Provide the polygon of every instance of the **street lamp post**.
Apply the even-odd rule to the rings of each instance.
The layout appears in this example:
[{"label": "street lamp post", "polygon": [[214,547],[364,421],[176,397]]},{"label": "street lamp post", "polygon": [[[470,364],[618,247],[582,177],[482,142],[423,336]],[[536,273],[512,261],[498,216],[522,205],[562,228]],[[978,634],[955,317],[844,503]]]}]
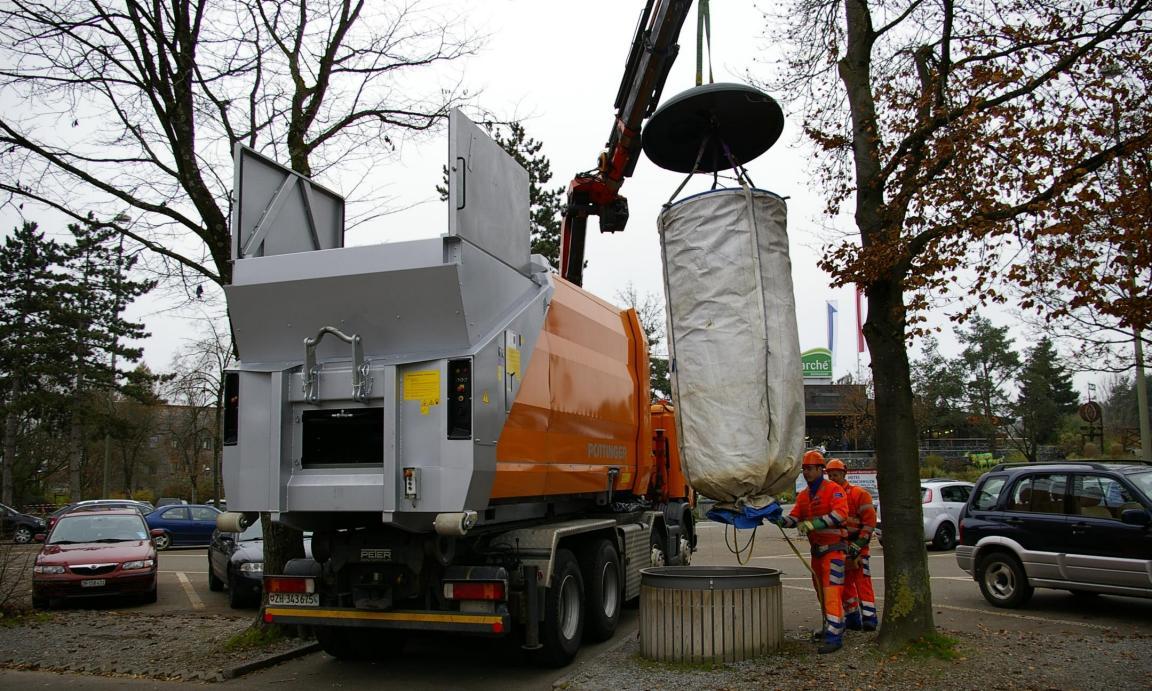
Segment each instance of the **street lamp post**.
[{"label": "street lamp post", "polygon": [[[1150,426],[1148,395],[1144,364],[1142,333],[1139,327],[1133,326],[1133,334],[1135,369],[1135,383],[1141,445],[1141,459],[1152,462],[1152,430]],[[1122,141],[1119,104],[1114,94],[1111,100],[1115,142],[1119,145]],[[1123,193],[1121,186],[1124,182],[1124,171],[1121,157],[1117,157],[1116,164],[1117,173],[1116,192],[1118,196]],[[1121,75],[1122,71],[1118,64],[1107,67],[1102,73],[1103,76],[1113,77]],[[1129,275],[1128,288],[1134,296],[1136,288],[1134,276]],[[1132,229],[1125,228],[1129,233]]]}]

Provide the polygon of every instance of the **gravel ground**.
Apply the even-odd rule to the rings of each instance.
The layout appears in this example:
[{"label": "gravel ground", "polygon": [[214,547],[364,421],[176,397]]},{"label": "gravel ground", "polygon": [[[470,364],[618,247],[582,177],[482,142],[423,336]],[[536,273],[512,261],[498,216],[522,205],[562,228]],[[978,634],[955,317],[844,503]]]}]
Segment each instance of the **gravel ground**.
[{"label": "gravel ground", "polygon": [[[557,689],[572,691],[815,689],[1051,689],[1152,689],[1152,636],[1123,637],[1099,632],[1029,633],[988,628],[978,633],[940,631],[957,640],[957,660],[880,655],[874,644],[875,634],[849,632],[844,650],[831,655],[816,655],[814,645],[790,631],[779,653],[755,660],[709,666],[660,663],[639,658],[639,637],[633,633],[609,651],[579,664],[555,684]],[[306,643],[295,639],[239,651],[224,651],[224,643],[247,627],[251,619],[183,613],[179,616],[112,610],[62,610],[0,626],[0,668],[178,680],[220,681],[239,667],[299,648]]]},{"label": "gravel ground", "polygon": [[816,655],[813,643],[788,637],[778,654],[744,662],[710,666],[657,663],[639,657],[639,638],[633,636],[610,652],[582,664],[555,687],[567,691],[631,691],[675,689],[742,690],[783,689],[975,689],[1050,689],[1067,691],[1077,689],[1152,689],[1152,636],[1124,637],[1105,634],[1025,633],[991,629],[977,634],[940,631],[957,640],[958,659],[948,661],[904,655],[883,657],[873,644],[875,635],[849,632],[844,649],[831,655]]},{"label": "gravel ground", "polygon": [[224,643],[248,627],[253,619],[183,613],[178,616],[167,613],[153,615],[129,611],[64,610],[26,618],[17,623],[0,621],[0,667],[25,670],[43,670],[116,676],[143,677],[167,680],[220,681],[238,667],[298,648],[306,643],[299,640],[284,640],[268,645],[236,651],[225,651]]}]

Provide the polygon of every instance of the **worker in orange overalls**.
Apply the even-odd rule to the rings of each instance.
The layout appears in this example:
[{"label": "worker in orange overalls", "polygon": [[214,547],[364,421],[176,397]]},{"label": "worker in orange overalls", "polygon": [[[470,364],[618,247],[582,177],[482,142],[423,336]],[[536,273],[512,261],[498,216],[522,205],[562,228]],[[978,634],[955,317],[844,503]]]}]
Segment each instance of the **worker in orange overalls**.
[{"label": "worker in orange overalls", "polygon": [[845,526],[847,533],[847,559],[843,597],[846,628],[854,630],[875,631],[878,624],[873,586],[870,573],[869,556],[869,544],[877,523],[877,514],[871,495],[863,488],[849,483],[846,476],[847,469],[842,460],[833,458],[827,462],[826,469],[829,480],[843,487],[848,503],[848,516]]},{"label": "worker in orange overalls", "polygon": [[819,451],[812,450],[805,453],[802,460],[802,474],[808,486],[798,494],[795,505],[789,515],[776,519],[775,523],[783,527],[796,527],[807,535],[811,548],[814,585],[821,596],[824,622],[823,640],[818,653],[831,653],[841,648],[845,624],[843,615],[842,594],[845,572],[846,546],[844,524],[848,514],[847,500],[842,488],[824,477],[825,459]]}]

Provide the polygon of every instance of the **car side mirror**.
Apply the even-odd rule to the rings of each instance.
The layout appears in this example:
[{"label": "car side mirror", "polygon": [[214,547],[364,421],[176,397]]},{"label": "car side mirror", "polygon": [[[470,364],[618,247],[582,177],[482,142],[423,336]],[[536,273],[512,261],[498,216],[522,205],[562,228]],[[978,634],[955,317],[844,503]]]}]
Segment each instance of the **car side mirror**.
[{"label": "car side mirror", "polygon": [[38,543],[43,543],[46,539],[46,533],[37,533],[33,535],[33,540]]},{"label": "car side mirror", "polygon": [[1125,509],[1121,515],[1121,520],[1124,524],[1139,525],[1147,525],[1152,522],[1152,515],[1146,509]]}]

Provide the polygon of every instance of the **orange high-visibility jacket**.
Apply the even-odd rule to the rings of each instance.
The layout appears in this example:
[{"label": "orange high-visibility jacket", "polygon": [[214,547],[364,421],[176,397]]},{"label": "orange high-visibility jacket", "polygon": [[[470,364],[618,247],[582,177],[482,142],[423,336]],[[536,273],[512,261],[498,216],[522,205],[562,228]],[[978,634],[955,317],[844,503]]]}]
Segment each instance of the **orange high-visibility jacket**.
[{"label": "orange high-visibility jacket", "polygon": [[845,524],[848,541],[857,543],[861,547],[865,547],[870,540],[877,524],[877,515],[873,500],[869,492],[863,488],[849,483],[842,486],[847,496],[848,514]]},{"label": "orange high-visibility jacket", "polygon": [[810,486],[802,490],[798,495],[790,516],[798,521],[822,519],[828,527],[808,532],[808,538],[812,545],[831,545],[844,541],[846,532],[843,526],[849,514],[848,502],[844,490],[839,485],[825,478],[820,482],[813,497]]}]

